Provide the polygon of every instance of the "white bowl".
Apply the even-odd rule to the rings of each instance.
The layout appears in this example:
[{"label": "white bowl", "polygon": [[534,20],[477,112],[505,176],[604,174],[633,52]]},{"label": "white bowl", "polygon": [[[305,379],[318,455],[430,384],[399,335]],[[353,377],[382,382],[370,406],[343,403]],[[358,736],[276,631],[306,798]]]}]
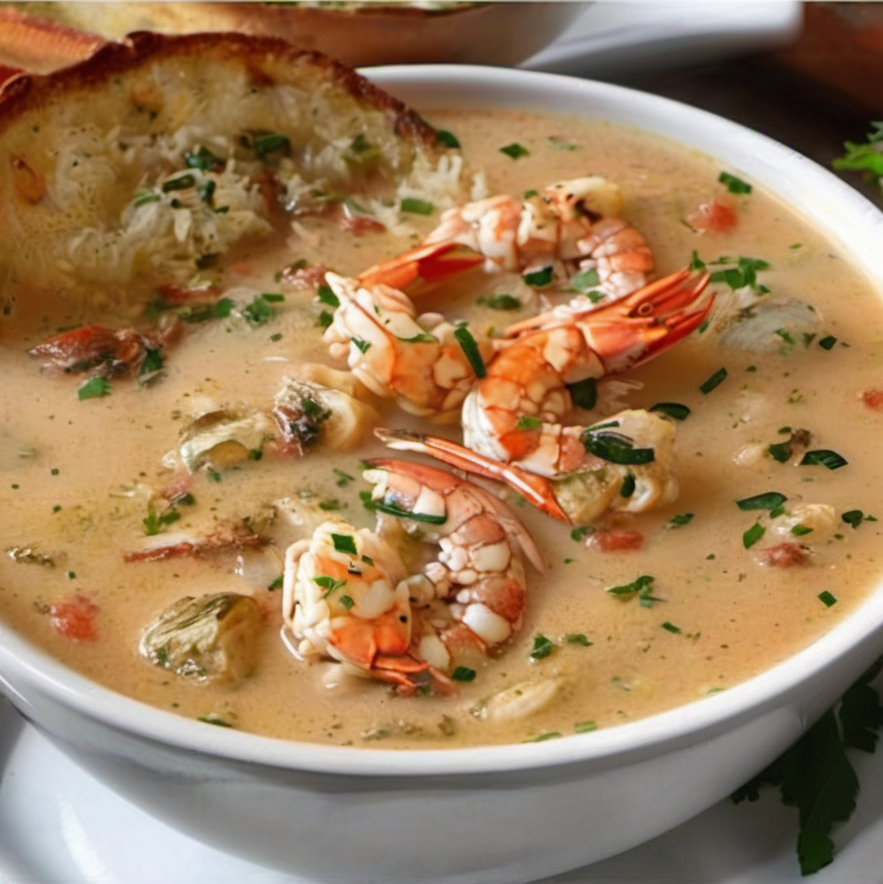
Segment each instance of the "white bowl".
[{"label": "white bowl", "polygon": [[[640,722],[547,742],[453,750],[395,751],[329,747],[280,741],[207,726],[133,702],[87,681],[37,651],[8,628],[0,626],[0,681],[12,703],[64,751],[110,786],[165,822],[222,850],[320,882],[425,882],[525,882],[596,861],[655,837],[717,802],[776,757],[872,663],[883,647],[883,587],[851,616],[809,648],[764,674],[730,690]],[[370,78],[423,111],[462,100],[575,112],[636,126],[685,142],[777,194],[836,241],[883,291],[883,214],[833,175],[773,141],[705,112],[622,88],[552,75],[481,67],[422,66],[372,69]]]}]

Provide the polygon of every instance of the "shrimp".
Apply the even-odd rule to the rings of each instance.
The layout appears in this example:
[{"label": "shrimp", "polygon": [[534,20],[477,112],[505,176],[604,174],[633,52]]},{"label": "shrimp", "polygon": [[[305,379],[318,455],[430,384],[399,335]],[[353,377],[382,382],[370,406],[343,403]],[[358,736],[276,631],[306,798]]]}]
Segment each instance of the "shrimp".
[{"label": "shrimp", "polygon": [[465,446],[503,463],[517,463],[529,471],[548,477],[590,466],[593,459],[584,428],[562,425],[573,409],[568,385],[635,367],[677,343],[705,321],[714,299],[702,297],[709,278],[707,272],[693,276],[686,268],[611,304],[574,314],[565,320],[536,318],[529,329],[499,349],[464,402],[462,417]]},{"label": "shrimp", "polygon": [[435,314],[418,315],[414,303],[400,286],[429,284],[475,265],[481,258],[458,246],[442,244],[415,250],[385,265],[379,265],[354,278],[327,272],[324,278],[339,302],[324,336],[332,357],[346,359],[353,374],[376,395],[393,400],[407,412],[442,422],[456,421],[465,397],[476,380],[476,369],[491,353],[491,344],[484,335],[477,336]]},{"label": "shrimp", "polygon": [[[485,257],[485,269],[491,272],[505,270],[526,273],[552,265],[558,276],[569,277],[575,269],[591,274],[591,291],[593,302],[601,304],[629,294],[645,285],[654,265],[653,253],[642,234],[620,216],[624,201],[618,186],[599,176],[588,176],[552,184],[522,200],[508,195],[498,195],[445,211],[438,227],[425,238],[425,244],[452,242],[464,244]],[[571,309],[583,309],[587,302],[581,295],[570,304]]]},{"label": "shrimp", "polygon": [[[377,530],[356,529],[342,522],[329,521],[320,526],[310,539],[296,542],[287,550],[283,597],[283,619],[300,655],[317,654],[335,659],[363,674],[395,684],[400,694],[411,695],[426,682],[441,694],[454,690],[448,674],[457,666],[492,652],[505,643],[521,626],[526,594],[525,555],[538,570],[545,564],[530,535],[500,500],[484,489],[447,471],[427,465],[381,458],[369,461],[365,476],[374,486],[372,495],[378,516]],[[421,570],[410,574],[393,540],[399,532],[437,546],[439,551]]]},{"label": "shrimp", "polygon": [[684,269],[612,304],[573,315],[569,320],[539,316],[498,351],[464,402],[462,419],[464,447],[431,437],[386,430],[376,431],[388,444],[429,454],[462,469],[505,481],[550,515],[572,522],[591,520],[609,507],[637,513],[673,499],[678,491],[674,471],[674,428],[665,418],[650,412],[628,409],[588,427],[564,425],[574,407],[568,385],[640,364],[678,342],[702,323],[712,307],[712,298],[702,298],[708,281],[707,273],[694,276]]},{"label": "shrimp", "polygon": [[678,490],[674,456],[675,427],[668,419],[647,410],[626,410],[582,430],[587,444],[604,455],[587,455],[581,467],[551,476],[540,475],[514,463],[503,463],[444,438],[409,430],[377,428],[374,433],[392,449],[412,451],[432,457],[468,473],[506,484],[531,504],[552,517],[576,525],[588,524],[609,511],[636,513],[670,502],[676,498]]}]

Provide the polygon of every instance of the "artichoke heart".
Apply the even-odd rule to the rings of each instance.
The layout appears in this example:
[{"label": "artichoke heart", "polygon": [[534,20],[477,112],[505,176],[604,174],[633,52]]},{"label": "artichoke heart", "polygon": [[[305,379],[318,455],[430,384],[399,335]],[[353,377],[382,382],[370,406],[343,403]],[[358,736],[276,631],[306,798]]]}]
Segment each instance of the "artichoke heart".
[{"label": "artichoke heart", "polygon": [[221,593],[180,599],[165,610],[146,630],[141,640],[140,651],[148,660],[179,675],[201,681],[226,681],[236,684],[254,671],[258,636],[262,621],[260,606],[249,596],[234,593]]},{"label": "artichoke heart", "polygon": [[201,468],[221,469],[247,460],[262,449],[263,445],[274,436],[275,427],[267,415],[257,410],[233,409],[224,408],[209,412],[198,417],[185,427],[181,435],[179,452],[182,460],[189,472],[195,472]]}]

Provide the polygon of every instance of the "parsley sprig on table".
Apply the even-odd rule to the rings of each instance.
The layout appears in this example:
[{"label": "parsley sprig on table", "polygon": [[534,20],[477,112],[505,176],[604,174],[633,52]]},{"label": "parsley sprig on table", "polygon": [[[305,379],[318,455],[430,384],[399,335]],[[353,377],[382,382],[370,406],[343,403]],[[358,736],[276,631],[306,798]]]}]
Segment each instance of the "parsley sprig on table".
[{"label": "parsley sprig on table", "polygon": [[844,155],[833,161],[833,168],[837,170],[865,172],[871,178],[883,180],[883,121],[871,122],[872,128],[864,142],[844,142]]},{"label": "parsley sprig on table", "polygon": [[835,846],[831,836],[836,828],[848,820],[856,809],[859,781],[848,755],[849,749],[874,753],[883,720],[883,705],[871,682],[883,668],[883,659],[846,692],[838,705],[824,714],[800,739],[769,766],[732,795],[734,803],[758,800],[762,786],[778,787],[783,804],[797,808],[799,828],[796,849],[801,874],[810,875],[829,865],[834,860]]}]

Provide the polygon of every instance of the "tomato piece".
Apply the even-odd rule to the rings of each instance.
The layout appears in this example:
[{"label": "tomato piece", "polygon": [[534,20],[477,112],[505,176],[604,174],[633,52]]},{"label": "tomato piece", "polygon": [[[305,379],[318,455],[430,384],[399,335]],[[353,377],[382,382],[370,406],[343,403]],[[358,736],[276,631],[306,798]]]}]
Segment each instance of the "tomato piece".
[{"label": "tomato piece", "polygon": [[774,567],[785,568],[804,565],[808,559],[808,554],[805,548],[794,542],[784,542],[775,546],[758,550],[756,554],[759,561],[763,564]]},{"label": "tomato piece", "polygon": [[642,549],[644,538],[640,531],[629,529],[612,529],[593,532],[587,542],[588,546],[593,547],[603,552],[616,552]]},{"label": "tomato piece", "polygon": [[735,206],[731,201],[717,197],[709,203],[705,203],[699,206],[698,210],[687,217],[685,222],[695,231],[701,233],[729,233],[735,228],[738,222],[738,218]]},{"label": "tomato piece", "polygon": [[75,641],[95,641],[99,637],[96,622],[99,607],[85,596],[79,595],[72,600],[51,605],[49,613],[51,625],[64,637]]},{"label": "tomato piece", "polygon": [[883,389],[870,389],[863,392],[861,398],[865,406],[876,411],[883,411]]}]

